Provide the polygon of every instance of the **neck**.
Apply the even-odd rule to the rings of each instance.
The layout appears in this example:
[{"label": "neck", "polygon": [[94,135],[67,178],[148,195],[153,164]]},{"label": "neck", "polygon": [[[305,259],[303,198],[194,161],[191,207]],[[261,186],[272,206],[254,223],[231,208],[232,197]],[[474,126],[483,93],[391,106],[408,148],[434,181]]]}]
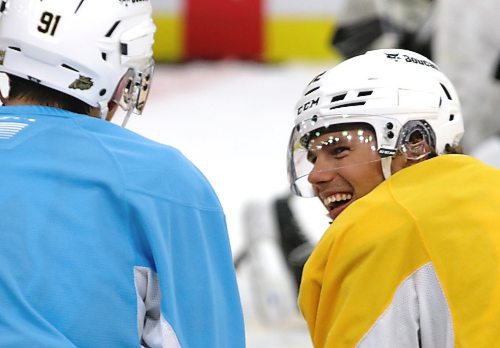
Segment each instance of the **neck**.
[{"label": "neck", "polygon": [[[0,99],[4,106],[16,106],[25,105],[44,106],[53,107],[63,109],[59,103],[43,103],[32,99],[20,97],[18,98],[5,98],[1,97]],[[97,108],[91,108],[89,115],[90,116],[94,117],[99,118],[99,109]]]},{"label": "neck", "polygon": [[61,107],[56,103],[41,103],[37,101],[31,99],[25,98],[19,97],[21,98],[2,98],[1,100],[3,104],[7,106],[26,105],[39,105],[44,106]]}]

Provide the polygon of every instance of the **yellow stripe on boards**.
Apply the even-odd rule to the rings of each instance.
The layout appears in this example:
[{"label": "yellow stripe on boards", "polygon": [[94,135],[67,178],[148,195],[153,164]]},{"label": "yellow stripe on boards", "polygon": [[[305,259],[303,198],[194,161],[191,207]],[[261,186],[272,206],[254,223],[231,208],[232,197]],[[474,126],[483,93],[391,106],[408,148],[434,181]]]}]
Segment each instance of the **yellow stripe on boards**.
[{"label": "yellow stripe on boards", "polygon": [[184,28],[183,22],[183,18],[177,14],[161,13],[154,14],[154,19],[157,29],[155,36],[155,42],[153,47],[155,60],[160,61],[179,61],[184,58],[183,46],[184,36],[183,32]]},{"label": "yellow stripe on boards", "polygon": [[341,55],[331,46],[331,41],[336,25],[335,20],[330,17],[307,18],[293,17],[280,17],[277,16],[265,19],[264,38],[264,49],[263,56],[265,61],[274,62],[297,59],[302,60],[332,60],[336,62],[341,61]]},{"label": "yellow stripe on boards", "polygon": [[[328,60],[338,64],[342,58],[341,54],[331,46],[332,35],[335,29],[335,20],[329,17],[321,18],[275,17],[264,20],[263,33],[264,37],[262,57],[265,62],[276,62],[292,60],[310,60],[315,61]],[[184,44],[185,37],[184,30],[184,19],[176,13],[154,13],[154,20],[157,27],[154,46],[154,56],[157,61],[176,62],[185,59]]]}]

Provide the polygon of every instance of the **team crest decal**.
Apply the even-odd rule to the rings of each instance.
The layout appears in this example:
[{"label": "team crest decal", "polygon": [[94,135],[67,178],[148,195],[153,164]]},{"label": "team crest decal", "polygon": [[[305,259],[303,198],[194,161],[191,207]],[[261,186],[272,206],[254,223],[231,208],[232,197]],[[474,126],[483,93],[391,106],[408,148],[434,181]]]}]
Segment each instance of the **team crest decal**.
[{"label": "team crest decal", "polygon": [[93,82],[91,78],[80,75],[79,78],[69,85],[69,88],[72,89],[86,90],[90,89],[93,85]]}]

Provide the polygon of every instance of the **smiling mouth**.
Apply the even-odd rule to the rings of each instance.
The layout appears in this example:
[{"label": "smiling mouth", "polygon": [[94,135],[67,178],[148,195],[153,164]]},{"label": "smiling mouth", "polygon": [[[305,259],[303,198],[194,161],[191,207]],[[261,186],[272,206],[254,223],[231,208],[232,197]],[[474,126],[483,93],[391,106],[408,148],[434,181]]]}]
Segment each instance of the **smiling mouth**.
[{"label": "smiling mouth", "polygon": [[325,198],[323,201],[324,206],[326,207],[329,213],[329,216],[333,219],[339,215],[348,205],[352,199],[352,194],[346,193],[338,193]]}]

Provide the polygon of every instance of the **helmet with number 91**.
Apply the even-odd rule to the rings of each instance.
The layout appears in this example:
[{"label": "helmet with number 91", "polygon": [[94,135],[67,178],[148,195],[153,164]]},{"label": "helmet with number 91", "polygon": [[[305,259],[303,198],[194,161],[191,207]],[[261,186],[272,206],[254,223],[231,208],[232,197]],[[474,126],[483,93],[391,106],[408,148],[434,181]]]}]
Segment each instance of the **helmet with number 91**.
[{"label": "helmet with number 91", "polygon": [[[445,153],[448,146],[457,146],[463,134],[463,123],[460,104],[454,87],[448,79],[433,62],[415,52],[399,49],[381,49],[371,51],[344,61],[331,69],[319,75],[308,84],[296,106],[296,117],[288,148],[288,173],[292,192],[302,196],[314,196],[314,192],[308,178],[313,168],[311,151],[340,143],[365,142],[378,156],[371,156],[381,162],[382,170],[385,179],[391,175],[391,162],[394,155],[402,151],[409,159],[418,160],[429,154],[421,152],[423,142],[415,144],[413,139],[422,139],[436,155]],[[376,139],[372,139],[361,130],[352,133],[352,127],[363,125],[374,133]],[[334,130],[339,135],[331,138],[319,137]],[[321,139],[320,144],[314,142],[315,138]],[[343,131],[343,126],[351,131]],[[346,139],[341,139],[344,132]]]},{"label": "helmet with number 91", "polygon": [[105,117],[108,110],[108,102],[112,100],[119,104],[127,113],[127,118],[132,113],[141,114],[148,94],[154,65],[152,47],[154,40],[155,26],[151,18],[152,8],[149,0],[2,0],[0,6],[0,70],[38,83],[72,96],[94,107],[99,107],[101,117]]}]

